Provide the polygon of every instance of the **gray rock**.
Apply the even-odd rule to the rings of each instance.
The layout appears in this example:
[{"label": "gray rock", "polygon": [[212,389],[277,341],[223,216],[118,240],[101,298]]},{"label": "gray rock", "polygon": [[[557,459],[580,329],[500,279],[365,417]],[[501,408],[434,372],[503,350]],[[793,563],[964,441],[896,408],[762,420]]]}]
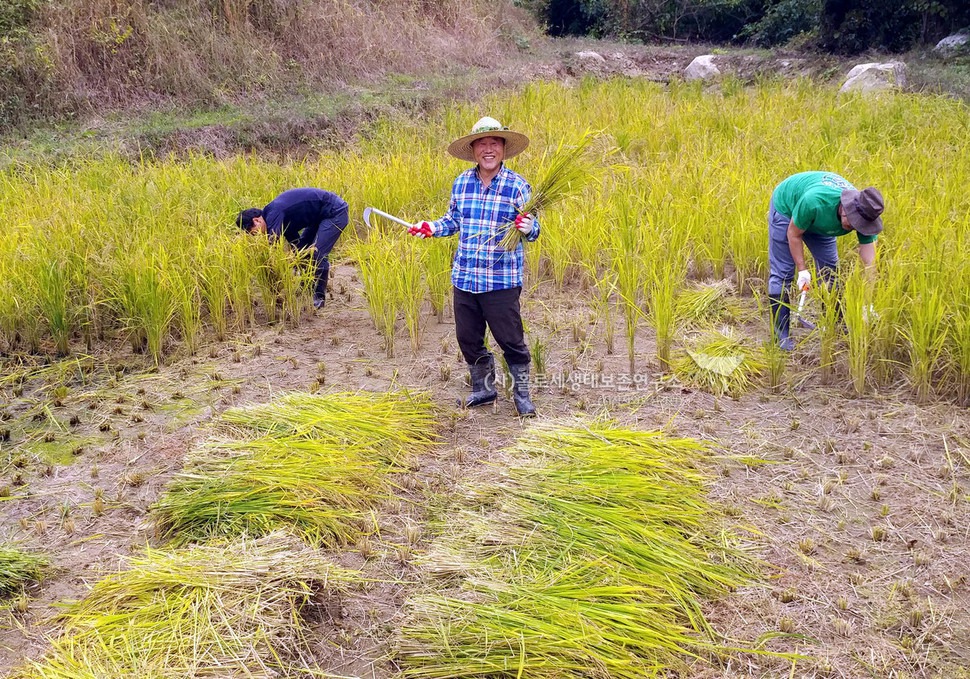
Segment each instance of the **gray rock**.
[{"label": "gray rock", "polygon": [[684,79],[689,81],[696,80],[710,80],[720,76],[720,71],[714,63],[714,55],[703,55],[695,58],[686,68],[683,73]]},{"label": "gray rock", "polygon": [[964,32],[959,32],[941,39],[933,49],[933,51],[944,54],[958,51],[962,48],[966,47],[970,41],[970,33]]},{"label": "gray rock", "polygon": [[606,59],[601,55],[594,51],[581,51],[576,53],[576,57],[582,60],[586,60],[601,63],[605,63]]},{"label": "gray rock", "polygon": [[858,91],[864,93],[885,90],[905,88],[906,84],[906,65],[902,62],[896,62],[859,64],[851,69],[847,75],[845,83],[841,87],[840,92]]}]

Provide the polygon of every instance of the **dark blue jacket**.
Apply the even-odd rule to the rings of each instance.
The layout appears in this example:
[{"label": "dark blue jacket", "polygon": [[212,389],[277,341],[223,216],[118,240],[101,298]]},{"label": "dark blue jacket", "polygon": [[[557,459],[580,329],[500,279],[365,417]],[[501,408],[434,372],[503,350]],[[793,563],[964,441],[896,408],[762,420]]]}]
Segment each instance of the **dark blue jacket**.
[{"label": "dark blue jacket", "polygon": [[281,235],[288,241],[299,248],[305,248],[314,242],[318,226],[325,220],[331,219],[348,211],[348,204],[335,193],[316,188],[298,188],[285,191],[279,195],[263,209],[263,216],[267,224],[267,231],[269,235],[277,237]]}]

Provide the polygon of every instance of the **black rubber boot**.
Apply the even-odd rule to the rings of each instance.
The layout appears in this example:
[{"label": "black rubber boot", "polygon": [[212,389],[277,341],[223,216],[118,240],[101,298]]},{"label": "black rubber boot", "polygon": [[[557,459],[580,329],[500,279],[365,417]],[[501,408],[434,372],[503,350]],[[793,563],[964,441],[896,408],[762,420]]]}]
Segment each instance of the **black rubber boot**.
[{"label": "black rubber boot", "polygon": [[464,407],[469,408],[485,405],[492,403],[497,399],[497,392],[495,388],[495,367],[493,354],[489,354],[487,358],[475,364],[469,364],[472,392],[464,401]]},{"label": "black rubber boot", "polygon": [[789,335],[790,329],[790,318],[791,310],[788,302],[784,295],[781,297],[769,296],[769,300],[772,319],[772,331],[774,340],[784,351],[791,351],[795,344]]},{"label": "black rubber boot", "polygon": [[518,414],[523,417],[536,417],[536,409],[530,398],[529,387],[530,364],[522,364],[520,365],[509,365],[509,371],[512,378],[513,386],[513,400]]},{"label": "black rubber boot", "polygon": [[313,304],[316,309],[322,309],[325,304],[329,277],[330,265],[329,260],[324,260],[317,263],[313,297]]}]

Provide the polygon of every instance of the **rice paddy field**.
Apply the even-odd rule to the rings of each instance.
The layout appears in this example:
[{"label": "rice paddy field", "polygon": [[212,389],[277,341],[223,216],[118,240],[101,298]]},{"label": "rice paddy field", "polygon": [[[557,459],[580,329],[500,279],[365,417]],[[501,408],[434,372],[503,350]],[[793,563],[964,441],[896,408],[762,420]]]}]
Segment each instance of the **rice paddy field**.
[{"label": "rice paddy field", "polygon": [[[723,81],[715,88],[623,78],[566,83],[538,83],[422,117],[378,119],[345,149],[308,161],[196,157],[133,163],[111,156],[6,168],[0,178],[0,553],[0,671],[11,677],[725,677],[970,677],[970,511],[970,268],[966,267],[970,216],[970,111],[957,101],[920,95],[847,96],[813,80]],[[505,392],[494,407],[464,412],[454,404],[467,387],[450,309],[451,239],[409,239],[393,222],[363,224],[363,208],[373,206],[415,222],[444,214],[452,180],[464,167],[443,150],[485,113],[531,136],[532,146],[509,166],[545,186],[559,159],[575,149],[569,184],[541,211],[542,237],[527,245],[523,314],[533,359],[537,421],[520,422]],[[819,329],[794,328],[796,351],[785,354],[768,344],[766,208],[772,188],[790,173],[823,168],[884,192],[887,206],[874,274],[861,271],[850,237],[841,239],[841,323],[833,290],[814,289],[804,313]],[[352,225],[337,246],[327,307],[312,311],[307,257],[235,229],[233,215],[292,186],[318,186],[340,193],[351,205]]]}]

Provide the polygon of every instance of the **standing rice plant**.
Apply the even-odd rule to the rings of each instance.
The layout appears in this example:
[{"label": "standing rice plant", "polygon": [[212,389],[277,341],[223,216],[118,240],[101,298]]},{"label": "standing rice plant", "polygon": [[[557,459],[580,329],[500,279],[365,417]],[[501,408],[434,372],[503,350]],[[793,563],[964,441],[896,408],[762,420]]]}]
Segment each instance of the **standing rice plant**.
[{"label": "standing rice plant", "polygon": [[228,332],[228,309],[231,274],[226,248],[220,247],[213,248],[199,240],[197,247],[196,261],[200,263],[201,295],[206,307],[208,321],[213,330],[218,341],[224,341]]},{"label": "standing rice plant", "polygon": [[419,252],[415,239],[399,243],[399,248],[404,251],[399,253],[399,258],[400,265],[394,280],[397,297],[395,306],[400,307],[403,313],[404,323],[409,335],[412,352],[416,356],[420,350],[421,328],[421,312],[424,301],[426,287],[421,259],[423,250]]},{"label": "standing rice plant", "polygon": [[956,389],[959,401],[964,405],[970,405],[970,284],[964,283],[957,288],[956,301],[952,316],[948,335],[951,346],[951,362],[955,373]]},{"label": "standing rice plant", "polygon": [[431,307],[439,323],[443,322],[444,314],[452,287],[451,282],[451,269],[455,248],[455,239],[436,238],[426,245],[425,257],[423,258],[425,283],[427,287],[427,292]]},{"label": "standing rice plant", "polygon": [[910,310],[909,323],[903,332],[908,344],[909,356],[908,376],[919,400],[923,402],[928,401],[932,393],[935,372],[940,369],[939,362],[943,354],[947,336],[945,292],[930,282],[930,276],[924,271],[912,279],[910,291]]},{"label": "standing rice plant", "polygon": [[71,267],[75,276],[74,284],[76,297],[76,324],[88,351],[94,351],[95,341],[103,339],[105,309],[103,305],[104,294],[102,288],[103,283],[97,273],[98,267],[98,259],[93,250],[76,250],[71,253],[72,261]]},{"label": "standing rice plant", "polygon": [[266,318],[267,322],[272,323],[277,322],[282,301],[283,283],[279,277],[277,268],[272,264],[273,249],[268,242],[253,238],[243,238],[241,239],[248,251],[248,257],[252,263],[254,279]]},{"label": "standing rice plant", "polygon": [[193,274],[194,266],[184,264],[172,273],[172,280],[173,292],[176,302],[175,323],[178,328],[182,340],[191,355],[197,351],[202,330],[202,299],[199,291],[197,279]]},{"label": "standing rice plant", "polygon": [[855,393],[860,396],[865,392],[871,342],[870,338],[875,312],[872,302],[872,280],[861,267],[857,267],[844,280],[843,309],[847,337],[849,370]]},{"label": "standing rice plant", "polygon": [[313,256],[310,250],[298,250],[293,248],[282,238],[268,243],[268,263],[272,271],[272,277],[279,285],[278,297],[281,301],[281,319],[283,323],[292,326],[297,326],[310,302],[314,278],[314,269]]},{"label": "standing rice plant", "polygon": [[72,329],[68,300],[71,295],[70,284],[71,277],[67,267],[67,262],[60,258],[55,257],[37,267],[38,279],[36,283],[38,288],[40,309],[46,321],[48,330],[54,339],[57,354],[63,356],[69,354],[69,345]]},{"label": "standing rice plant", "polygon": [[544,217],[543,226],[546,231],[542,239],[543,268],[550,273],[557,288],[563,291],[567,273],[572,264],[569,245],[566,239],[562,237],[566,231],[573,227],[562,213],[556,212]]},{"label": "standing rice plant", "polygon": [[[820,313],[815,322],[819,337],[819,353],[821,374],[820,378],[822,384],[831,384],[834,379],[836,364],[836,355],[839,339],[844,332],[845,322],[842,313],[841,282],[837,279],[827,282],[819,280],[812,291],[820,303]],[[791,298],[797,300],[800,293],[793,290]],[[795,317],[797,308],[792,311],[792,323],[797,323]]]},{"label": "standing rice plant", "polygon": [[657,359],[661,369],[665,371],[670,370],[673,341],[677,328],[676,303],[677,290],[682,280],[674,259],[665,259],[662,265],[652,272],[652,284],[648,286],[647,319],[655,331]]},{"label": "standing rice plant", "polygon": [[905,270],[899,261],[891,261],[884,267],[886,272],[880,272],[873,291],[874,321],[871,331],[871,362],[873,366],[873,374],[878,384],[883,385],[892,384],[905,355],[906,342],[902,328],[906,315],[905,290],[906,278],[900,273]]},{"label": "standing rice plant", "polygon": [[262,539],[220,543],[171,552],[147,549],[143,555],[131,559],[128,569],[96,582],[89,593],[58,616],[63,629],[43,658],[28,662],[11,676],[17,679],[104,679],[179,679],[208,676],[268,677],[317,675],[305,614],[315,597],[338,596],[360,580],[359,574],[332,564],[321,552],[305,547],[292,537],[275,533]]},{"label": "standing rice plant", "polygon": [[355,248],[355,253],[361,272],[361,277],[371,319],[384,339],[387,358],[394,358],[394,344],[398,305],[399,301],[397,279],[399,272],[399,256],[389,241],[373,236]]},{"label": "standing rice plant", "polygon": [[49,567],[49,560],[46,555],[28,552],[8,545],[0,545],[0,596],[4,597],[20,592],[28,583],[40,581],[45,574]]},{"label": "standing rice plant", "polygon": [[613,227],[609,232],[614,240],[611,265],[617,281],[617,293],[624,314],[626,340],[629,362],[629,374],[635,373],[635,344],[637,327],[644,314],[640,304],[641,284],[644,274],[642,263],[642,240],[637,216],[642,210],[643,198],[632,192],[633,187],[620,185],[614,196],[615,207]]},{"label": "standing rice plant", "polygon": [[764,197],[760,195],[762,191],[761,186],[753,186],[741,178],[731,201],[731,217],[732,227],[728,232],[728,247],[735,272],[736,288],[739,293],[751,292],[751,280],[766,278],[766,253],[768,249],[768,238],[763,216],[755,207],[765,201]]},{"label": "standing rice plant", "polygon": [[253,284],[255,277],[254,270],[258,263],[251,256],[251,249],[244,238],[236,238],[227,244],[229,269],[228,302],[231,310],[234,329],[241,330],[255,323]]},{"label": "standing rice plant", "polygon": [[617,288],[617,275],[615,271],[607,269],[600,275],[595,277],[596,294],[594,298],[595,309],[597,321],[603,323],[603,333],[607,354],[612,355],[615,350],[615,324],[614,319],[613,296]]},{"label": "standing rice plant", "polygon": [[169,271],[170,257],[166,250],[159,249],[154,252],[133,251],[129,259],[119,261],[113,277],[114,290],[110,293],[113,306],[118,317],[124,320],[134,352],[148,351],[157,364],[161,361],[164,340],[168,335],[176,310],[176,297],[171,286],[171,275]]}]

